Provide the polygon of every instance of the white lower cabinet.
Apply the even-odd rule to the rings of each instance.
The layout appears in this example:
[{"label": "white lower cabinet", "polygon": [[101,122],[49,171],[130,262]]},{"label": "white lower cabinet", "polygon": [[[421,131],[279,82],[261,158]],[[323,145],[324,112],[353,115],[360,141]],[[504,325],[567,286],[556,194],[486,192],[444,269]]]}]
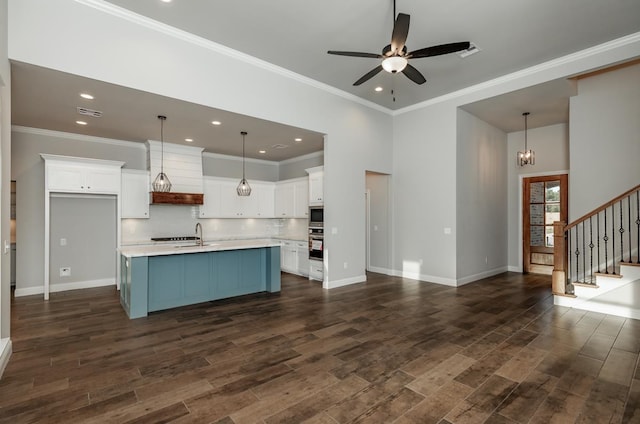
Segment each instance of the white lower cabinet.
[{"label": "white lower cabinet", "polygon": [[307,277],[309,276],[309,252],[308,243],[303,241],[304,242],[296,241],[297,253],[297,274]]},{"label": "white lower cabinet", "polygon": [[323,261],[315,260],[310,260],[309,263],[310,263],[309,270],[309,279],[317,280],[319,281],[323,281]]},{"label": "white lower cabinet", "polygon": [[283,240],[281,246],[281,270],[290,273],[307,277],[309,276],[309,270],[308,247],[307,242],[291,240]]}]

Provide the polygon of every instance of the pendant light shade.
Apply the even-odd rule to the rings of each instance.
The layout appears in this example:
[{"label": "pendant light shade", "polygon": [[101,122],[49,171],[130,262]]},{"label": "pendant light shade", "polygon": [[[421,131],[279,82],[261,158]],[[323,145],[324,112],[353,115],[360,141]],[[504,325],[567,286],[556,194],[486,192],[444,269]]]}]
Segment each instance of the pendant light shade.
[{"label": "pendant light shade", "polygon": [[535,152],[527,147],[527,130],[528,132],[527,123],[528,116],[530,113],[528,112],[523,113],[525,123],[524,128],[525,128],[524,133],[525,142],[524,147],[524,151],[519,151],[517,155],[517,162],[519,166],[531,165],[535,165]]},{"label": "pendant light shade", "polygon": [[242,179],[239,184],[237,188],[237,192],[238,196],[250,196],[251,192],[251,188],[248,182],[245,177],[245,137],[248,133],[245,131],[241,132],[243,143],[243,174]]},{"label": "pendant light shade", "polygon": [[152,184],[153,192],[170,192],[171,188],[171,183],[168,177],[163,170],[163,127],[166,116],[159,115],[158,118],[161,123],[161,172],[157,176]]}]

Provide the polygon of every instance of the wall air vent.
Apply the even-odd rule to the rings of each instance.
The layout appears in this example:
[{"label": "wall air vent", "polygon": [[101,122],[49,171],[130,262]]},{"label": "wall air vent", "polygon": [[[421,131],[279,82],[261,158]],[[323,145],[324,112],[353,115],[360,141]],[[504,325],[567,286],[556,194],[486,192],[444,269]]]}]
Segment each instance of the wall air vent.
[{"label": "wall air vent", "polygon": [[284,149],[288,147],[287,145],[281,144],[276,144],[270,147],[273,147],[271,148],[278,149]]},{"label": "wall air vent", "polygon": [[103,112],[86,108],[82,107],[77,107],[77,113],[79,114],[93,117],[98,118],[102,117],[103,113]]}]

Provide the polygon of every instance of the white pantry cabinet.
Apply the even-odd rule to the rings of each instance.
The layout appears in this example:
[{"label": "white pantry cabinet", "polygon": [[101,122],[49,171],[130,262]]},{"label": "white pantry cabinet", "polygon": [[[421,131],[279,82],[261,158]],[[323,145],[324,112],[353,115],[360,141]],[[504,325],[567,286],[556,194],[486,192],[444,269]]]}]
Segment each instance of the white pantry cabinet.
[{"label": "white pantry cabinet", "polygon": [[121,200],[121,218],[149,218],[149,174],[147,171],[122,169]]}]

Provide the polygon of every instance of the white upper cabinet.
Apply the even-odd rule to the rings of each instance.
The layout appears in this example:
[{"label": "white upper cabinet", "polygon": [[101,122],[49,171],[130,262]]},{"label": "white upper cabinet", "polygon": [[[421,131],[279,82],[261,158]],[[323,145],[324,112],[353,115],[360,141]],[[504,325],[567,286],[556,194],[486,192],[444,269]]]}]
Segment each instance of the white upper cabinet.
[{"label": "white upper cabinet", "polygon": [[115,194],[121,193],[121,168],[124,162],[109,161],[85,158],[78,158],[54,155],[43,154],[41,155],[45,160],[45,171],[46,187],[50,191],[86,193]]},{"label": "white upper cabinet", "polygon": [[297,179],[281,181],[276,184],[275,193],[275,217],[284,218],[308,218],[308,179],[305,177]]},{"label": "white upper cabinet", "polygon": [[318,167],[310,168],[306,170],[309,175],[309,205],[322,205],[324,201],[323,198],[323,165]]},{"label": "white upper cabinet", "polygon": [[251,196],[238,196],[236,191],[239,180],[213,177],[205,177],[203,186],[204,188],[204,203],[200,208],[199,216],[202,218],[274,218],[274,184],[267,182],[249,182],[252,188]]},{"label": "white upper cabinet", "polygon": [[149,218],[149,175],[147,171],[135,170],[128,170],[122,169],[121,200],[121,218]]}]

